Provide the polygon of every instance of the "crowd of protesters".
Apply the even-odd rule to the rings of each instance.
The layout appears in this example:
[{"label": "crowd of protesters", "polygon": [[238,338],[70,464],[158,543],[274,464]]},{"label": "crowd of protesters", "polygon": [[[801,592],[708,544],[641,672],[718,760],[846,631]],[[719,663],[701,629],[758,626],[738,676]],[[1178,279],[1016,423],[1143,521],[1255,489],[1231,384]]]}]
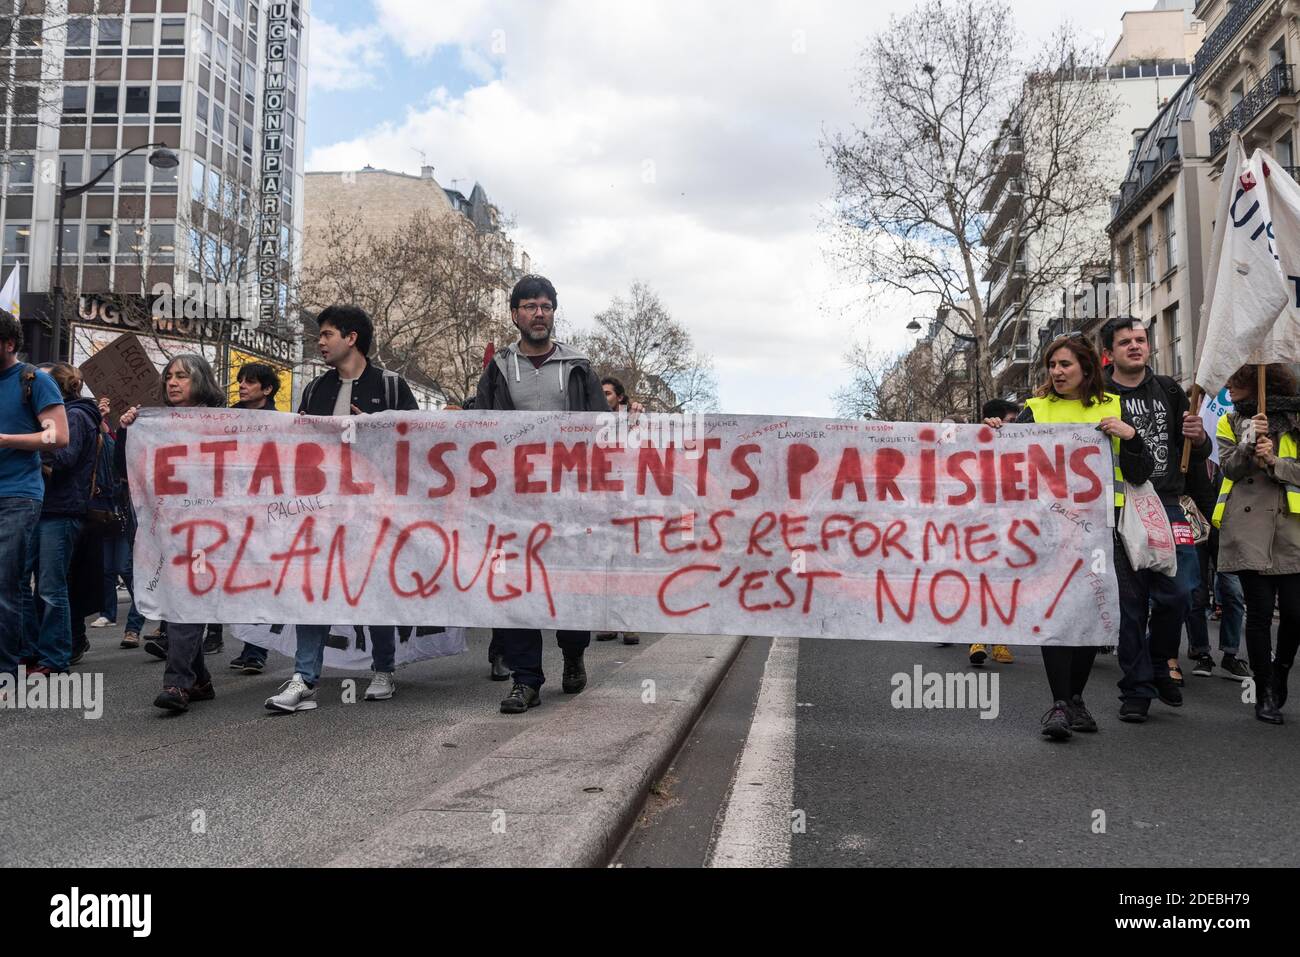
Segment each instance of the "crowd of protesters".
[{"label": "crowd of protesters", "polygon": [[[1099,728],[1083,697],[1098,652],[1115,651],[1121,669],[1119,720],[1146,722],[1153,701],[1183,706],[1180,640],[1186,629],[1193,677],[1216,675],[1208,621],[1220,618],[1218,674],[1255,685],[1255,717],[1281,725],[1289,674],[1300,640],[1300,399],[1295,376],[1281,364],[1266,369],[1266,413],[1260,410],[1255,366],[1243,368],[1226,384],[1234,404],[1211,437],[1179,384],[1152,371],[1147,331],[1138,319],[1108,321],[1095,344],[1077,334],[1056,339],[1043,352],[1042,381],[1023,407],[1001,399],[985,404],[981,420],[996,430],[1012,423],[1087,423],[1108,436],[1112,447],[1116,514],[1123,510],[1127,488],[1149,482],[1165,509],[1175,541],[1176,573],[1134,568],[1116,529],[1112,555],[1121,613],[1113,647],[1042,647],[1051,702],[1040,731],[1054,741]],[[0,310],[0,607],[0,672],[50,675],[77,664],[89,648],[84,622],[100,628],[117,622],[118,584],[133,592],[132,543],[136,532],[126,467],[136,408],[122,410],[114,433],[108,401],[83,398],[81,375],[66,362],[33,367],[18,360],[23,334],[15,318]],[[545,277],[527,276],[513,288],[509,305],[520,339],[485,359],[483,374],[466,408],[547,412],[643,412],[616,377],[599,377],[586,356],[553,338],[557,291]],[[305,387],[298,414],[340,416],[419,408],[404,378],[371,362],[372,323],[360,308],[334,305],[318,314],[318,349],[328,370]],[[216,696],[205,658],[224,649],[222,624],[162,622],[143,648],[167,662],[156,706],[174,713]],[[499,709],[512,715],[526,712],[541,702],[543,637],[540,629],[494,628],[488,652],[491,679],[513,681]],[[330,625],[297,625],[293,675],[265,704],[275,712],[314,710]],[[186,353],[170,359],[161,373],[165,405],[177,408],[224,407],[227,396],[204,357]],[[374,669],[364,698],[385,701],[396,694],[396,629],[389,625],[368,628]],[[273,410],[281,382],[272,367],[252,362],[239,368],[237,409]],[[588,631],[559,629],[563,692],[577,695],[587,684],[584,655],[592,636]],[[246,643],[229,667],[245,675],[260,674],[267,666],[267,649]],[[1015,660],[1005,643],[968,646],[971,665]],[[132,599],[120,647],[140,648],[144,620]],[[601,632],[596,639],[638,643],[636,633]],[[1276,649],[1272,637],[1275,609],[1281,609]],[[1243,636],[1249,665],[1238,658]]]}]

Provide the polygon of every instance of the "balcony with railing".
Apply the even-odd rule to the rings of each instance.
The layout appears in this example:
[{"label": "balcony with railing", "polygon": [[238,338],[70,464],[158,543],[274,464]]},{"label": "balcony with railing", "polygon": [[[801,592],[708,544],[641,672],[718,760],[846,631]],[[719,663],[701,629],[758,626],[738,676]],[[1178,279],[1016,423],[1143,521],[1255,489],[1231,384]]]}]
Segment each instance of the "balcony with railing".
[{"label": "balcony with railing", "polygon": [[1009,373],[1028,367],[1032,360],[1030,345],[1026,342],[1016,342],[1009,347],[994,354],[991,369],[992,374],[995,380],[1000,380]]},{"label": "balcony with railing", "polygon": [[1226,114],[1222,122],[1210,131],[1210,152],[1213,157],[1226,148],[1233,132],[1244,130],[1272,104],[1281,97],[1294,95],[1293,65],[1284,63],[1272,67],[1264,78],[1234,107]]},{"label": "balcony with railing", "polygon": [[1012,221],[1021,208],[1023,197],[1023,182],[1017,178],[1008,182],[985,227],[982,239],[986,245],[993,246],[997,241],[999,233]]},{"label": "balcony with railing", "polygon": [[1001,308],[1006,296],[1011,295],[1020,288],[1026,278],[1027,266],[1026,262],[1023,258],[1017,260],[995,278],[990,285],[988,301],[990,307],[996,311]]},{"label": "balcony with railing", "polygon": [[997,200],[1008,178],[1018,174],[1022,168],[1024,149],[1023,139],[1018,132],[1006,132],[996,141],[990,160],[992,168],[992,175],[981,203],[981,210],[989,210]]},{"label": "balcony with railing", "polygon": [[989,337],[990,343],[999,344],[1008,331],[1013,328],[1021,317],[1023,306],[1022,302],[1017,301],[1008,305],[999,316]]},{"label": "balcony with railing", "polygon": [[1205,38],[1193,61],[1194,74],[1200,76],[1226,51],[1233,39],[1258,8],[1270,0],[1238,0],[1229,9],[1227,14],[1216,29]]}]

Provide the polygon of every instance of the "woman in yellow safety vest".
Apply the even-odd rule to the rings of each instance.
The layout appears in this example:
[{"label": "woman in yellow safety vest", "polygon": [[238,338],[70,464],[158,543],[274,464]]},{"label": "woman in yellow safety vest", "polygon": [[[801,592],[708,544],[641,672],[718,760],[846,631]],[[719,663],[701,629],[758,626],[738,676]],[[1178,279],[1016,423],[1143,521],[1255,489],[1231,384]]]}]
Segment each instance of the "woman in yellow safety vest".
[{"label": "woman in yellow safety vest", "polygon": [[[1226,383],[1235,409],[1220,419],[1217,436],[1224,479],[1211,521],[1220,529],[1218,563],[1219,570],[1239,575],[1246,604],[1245,635],[1250,665],[1256,681],[1256,718],[1269,724],[1283,724],[1281,709],[1287,698],[1287,678],[1300,644],[1300,465],[1297,461],[1300,409],[1296,378],[1284,364],[1272,364],[1266,370],[1267,415],[1258,412],[1256,366],[1244,366]],[[1281,605],[1276,654],[1270,662],[1273,611]]]},{"label": "woman in yellow safety vest", "polygon": [[[1094,347],[1079,334],[1056,339],[1045,349],[1043,363],[1044,379],[1016,421],[1020,423],[1095,423],[1097,429],[1111,437],[1115,474],[1115,507],[1123,506],[1123,483],[1126,479],[1136,484],[1146,481],[1155,467],[1153,456],[1132,424],[1124,421],[1119,396],[1105,391],[1101,359]],[[1074,731],[1097,732],[1097,724],[1081,697],[1099,648],[1095,647],[1042,646],[1042,656],[1054,703],[1042,720],[1042,733],[1054,741],[1068,739]],[[1117,538],[1115,548],[1117,573],[1128,566]],[[1004,423],[999,419],[985,419],[985,425],[1000,429]]]}]

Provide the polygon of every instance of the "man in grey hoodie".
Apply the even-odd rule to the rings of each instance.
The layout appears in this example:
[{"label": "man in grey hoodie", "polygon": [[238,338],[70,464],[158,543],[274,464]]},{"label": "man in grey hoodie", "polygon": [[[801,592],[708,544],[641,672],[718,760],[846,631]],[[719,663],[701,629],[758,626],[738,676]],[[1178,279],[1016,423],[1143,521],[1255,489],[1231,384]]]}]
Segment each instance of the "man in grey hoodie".
[{"label": "man in grey hoodie", "polygon": [[[480,377],[473,408],[545,412],[572,411],[609,412],[602,386],[586,356],[552,338],[558,298],[554,287],[545,277],[529,275],[521,279],[512,290],[510,301],[512,318],[521,335],[519,341],[497,352]],[[489,653],[495,677],[504,677],[505,665],[511,670],[514,682],[511,692],[501,703],[502,713],[522,713],[540,703],[540,688],[545,680],[542,667],[542,637],[540,629],[494,629]],[[556,638],[565,658],[561,689],[568,694],[580,693],[587,683],[583,657],[590,640],[590,632],[559,630]]]}]

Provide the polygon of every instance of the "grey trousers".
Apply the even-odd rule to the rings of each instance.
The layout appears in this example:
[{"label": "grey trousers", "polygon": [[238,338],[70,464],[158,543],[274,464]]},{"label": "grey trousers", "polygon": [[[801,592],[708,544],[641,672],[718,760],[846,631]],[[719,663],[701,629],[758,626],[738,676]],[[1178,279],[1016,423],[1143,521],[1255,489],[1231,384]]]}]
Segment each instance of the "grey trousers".
[{"label": "grey trousers", "polygon": [[203,624],[184,624],[168,622],[167,627],[167,655],[164,678],[164,687],[175,687],[188,691],[196,685],[210,684],[211,677],[205,664],[202,646],[207,626]]}]

